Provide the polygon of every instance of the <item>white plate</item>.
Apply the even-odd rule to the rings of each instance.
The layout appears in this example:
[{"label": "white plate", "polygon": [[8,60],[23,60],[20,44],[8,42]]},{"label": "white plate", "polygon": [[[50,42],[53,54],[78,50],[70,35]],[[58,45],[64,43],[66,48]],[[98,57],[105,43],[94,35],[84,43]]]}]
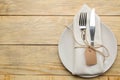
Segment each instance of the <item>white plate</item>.
[{"label": "white plate", "polygon": [[[59,51],[59,56],[64,66],[72,73],[73,71],[73,64],[74,58],[73,49],[74,51],[73,46],[74,46],[73,44],[74,42],[72,32],[68,29],[66,28],[62,34],[61,38],[60,39],[58,47]],[[110,54],[109,58],[106,59],[104,68],[104,72],[105,72],[111,67],[115,60],[117,55],[117,42],[115,37],[111,31],[103,24],[101,24],[102,26],[101,25],[102,29],[102,34],[103,42],[104,46],[106,46]],[[79,76],[82,77],[86,77],[86,78],[98,76],[99,75],[95,75],[93,76]],[[68,27],[72,29],[72,24],[69,26]]]}]

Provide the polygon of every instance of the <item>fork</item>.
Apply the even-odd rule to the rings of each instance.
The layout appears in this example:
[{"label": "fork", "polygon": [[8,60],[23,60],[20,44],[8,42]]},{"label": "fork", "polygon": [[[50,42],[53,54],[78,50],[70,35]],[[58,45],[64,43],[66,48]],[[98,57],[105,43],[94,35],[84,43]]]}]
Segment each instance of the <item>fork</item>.
[{"label": "fork", "polygon": [[86,30],[87,18],[87,13],[86,12],[82,12],[81,14],[80,12],[79,23],[79,27],[82,33],[81,37],[82,37],[83,40],[85,40],[85,34]]}]

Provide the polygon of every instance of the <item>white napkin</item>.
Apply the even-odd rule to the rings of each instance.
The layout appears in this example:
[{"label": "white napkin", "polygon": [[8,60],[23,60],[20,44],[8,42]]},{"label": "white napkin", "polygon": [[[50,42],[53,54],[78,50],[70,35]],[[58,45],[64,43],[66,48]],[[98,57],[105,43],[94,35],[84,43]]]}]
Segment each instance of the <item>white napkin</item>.
[{"label": "white napkin", "polygon": [[[92,66],[88,66],[86,65],[85,56],[84,54],[85,48],[75,48],[74,53],[75,57],[74,55],[74,65],[73,70],[75,71],[71,74],[78,75],[92,75],[99,74],[103,72],[103,66],[104,68],[103,63],[104,65],[103,60],[103,56],[98,53],[96,53],[97,57],[97,64]],[[87,5],[84,5],[80,11],[75,15],[73,22],[73,32],[75,39],[77,42],[77,43],[75,41],[75,46],[79,45],[77,44],[78,43],[85,45],[84,44],[81,38],[81,34],[79,26],[79,20],[80,12],[87,12],[87,28],[86,33],[88,41],[90,42],[90,37],[89,26],[91,10]],[[96,19],[95,34],[95,45],[98,44],[102,44],[101,30],[100,21],[99,17],[96,15]],[[99,51],[103,51],[103,48],[98,48]]]}]

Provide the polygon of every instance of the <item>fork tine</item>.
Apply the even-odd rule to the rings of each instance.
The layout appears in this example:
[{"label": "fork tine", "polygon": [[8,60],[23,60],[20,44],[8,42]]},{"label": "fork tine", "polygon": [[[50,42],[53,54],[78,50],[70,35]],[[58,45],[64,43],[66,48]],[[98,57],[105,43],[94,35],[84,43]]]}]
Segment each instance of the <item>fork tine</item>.
[{"label": "fork tine", "polygon": [[85,13],[83,13],[83,26],[85,26],[85,19],[86,21]]},{"label": "fork tine", "polygon": [[84,17],[82,12],[81,14],[81,26],[85,25],[84,24]]},{"label": "fork tine", "polygon": [[81,15],[80,13],[79,22],[79,26],[81,23],[80,21]]},{"label": "fork tine", "polygon": [[84,17],[85,15],[84,20],[85,18],[84,22],[85,21],[84,24],[85,26],[86,24],[86,13],[84,13]]},{"label": "fork tine", "polygon": [[85,27],[87,23],[87,13],[85,13]]},{"label": "fork tine", "polygon": [[81,13],[81,26],[83,26],[83,13]]},{"label": "fork tine", "polygon": [[81,20],[82,16],[81,18],[81,14],[80,12],[79,23],[80,27],[82,23],[81,21],[83,20]]}]

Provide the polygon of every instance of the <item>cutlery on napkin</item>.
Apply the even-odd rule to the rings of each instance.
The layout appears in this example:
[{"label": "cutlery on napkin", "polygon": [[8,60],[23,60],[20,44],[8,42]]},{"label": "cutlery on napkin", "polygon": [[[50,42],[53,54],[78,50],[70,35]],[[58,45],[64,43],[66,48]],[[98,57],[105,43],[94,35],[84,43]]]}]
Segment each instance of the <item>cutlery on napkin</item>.
[{"label": "cutlery on napkin", "polygon": [[[102,56],[98,53],[96,51],[97,62],[96,64],[92,66],[88,66],[86,63],[85,54],[84,56],[85,50],[85,48],[78,48],[80,47],[74,49],[74,65],[73,70],[75,71],[71,74],[78,75],[94,75],[98,74],[103,73],[103,63],[104,65],[103,60],[103,56]],[[86,33],[87,40],[89,43],[89,45],[91,41],[90,36],[90,26],[89,28],[90,24],[90,19],[91,9],[86,5],[84,5],[80,11],[75,15],[73,22],[73,33],[75,40],[74,44],[75,48],[77,46],[81,46],[78,44],[84,45],[85,45],[85,44],[81,38],[81,32],[79,28],[79,17],[81,12],[87,12],[87,17],[88,15],[87,19],[87,23],[86,28],[87,26]],[[101,23],[99,18],[96,14],[95,16],[95,21],[96,27],[94,41],[94,45],[98,44],[102,44],[101,29],[100,23]],[[102,48],[98,48],[96,49],[100,51],[103,52],[103,48],[101,47]]]}]

